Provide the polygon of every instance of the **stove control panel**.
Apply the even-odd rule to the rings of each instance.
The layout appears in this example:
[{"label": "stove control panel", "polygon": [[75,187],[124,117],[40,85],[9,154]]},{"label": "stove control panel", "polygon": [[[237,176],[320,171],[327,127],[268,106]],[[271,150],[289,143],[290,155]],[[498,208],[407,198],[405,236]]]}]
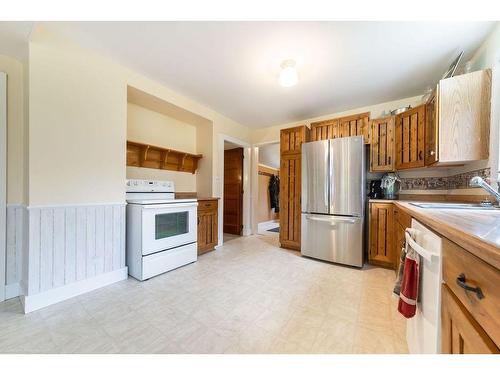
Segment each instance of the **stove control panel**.
[{"label": "stove control panel", "polygon": [[126,192],[171,192],[171,193],[175,192],[174,185],[173,181],[151,180],[130,179],[126,181]]}]

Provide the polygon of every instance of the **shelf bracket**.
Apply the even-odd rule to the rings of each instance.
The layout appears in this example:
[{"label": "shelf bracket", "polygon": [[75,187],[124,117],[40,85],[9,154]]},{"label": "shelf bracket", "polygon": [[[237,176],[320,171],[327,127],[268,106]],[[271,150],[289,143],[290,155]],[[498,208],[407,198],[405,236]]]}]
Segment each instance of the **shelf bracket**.
[{"label": "shelf bracket", "polygon": [[149,150],[150,145],[148,145],[141,149],[141,153],[142,153],[141,157],[139,161],[141,168],[144,164],[144,163],[147,159],[147,154]]},{"label": "shelf bracket", "polygon": [[179,172],[180,171],[184,169],[185,160],[187,156],[187,155],[185,152],[182,156],[182,158],[178,168]]},{"label": "shelf bracket", "polygon": [[167,148],[164,153],[163,159],[161,167],[162,169],[166,169],[168,160],[168,156],[170,152],[169,148],[168,150]]}]

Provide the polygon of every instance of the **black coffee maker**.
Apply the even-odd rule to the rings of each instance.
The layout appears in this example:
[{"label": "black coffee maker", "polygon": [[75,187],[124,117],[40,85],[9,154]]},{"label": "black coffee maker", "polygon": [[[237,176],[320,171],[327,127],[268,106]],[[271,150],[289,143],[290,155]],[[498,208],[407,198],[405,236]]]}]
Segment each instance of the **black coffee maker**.
[{"label": "black coffee maker", "polygon": [[370,183],[370,187],[368,197],[372,199],[382,199],[383,197],[383,195],[381,185],[381,180],[371,180]]}]

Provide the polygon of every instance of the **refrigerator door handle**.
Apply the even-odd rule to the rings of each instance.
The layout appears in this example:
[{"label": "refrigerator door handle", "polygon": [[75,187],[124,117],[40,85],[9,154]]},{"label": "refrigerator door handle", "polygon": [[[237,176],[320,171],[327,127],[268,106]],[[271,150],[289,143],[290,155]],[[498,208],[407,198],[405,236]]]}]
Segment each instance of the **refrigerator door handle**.
[{"label": "refrigerator door handle", "polygon": [[345,223],[350,223],[354,224],[358,222],[359,222],[360,218],[340,217],[323,217],[311,215],[306,215],[306,219],[314,221],[318,221],[330,223],[332,225],[336,225],[334,224],[340,222]]}]

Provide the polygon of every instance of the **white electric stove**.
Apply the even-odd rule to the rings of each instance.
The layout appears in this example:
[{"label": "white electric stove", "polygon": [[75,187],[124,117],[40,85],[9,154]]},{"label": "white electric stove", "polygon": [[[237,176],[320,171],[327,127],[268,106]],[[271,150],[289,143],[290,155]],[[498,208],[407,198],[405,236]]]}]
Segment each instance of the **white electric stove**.
[{"label": "white electric stove", "polygon": [[127,180],[126,192],[127,204],[127,246],[127,264],[130,275],[139,280],[145,280],[157,275],[196,261],[197,257],[197,199],[175,199],[174,183],[170,181],[132,180]]}]

